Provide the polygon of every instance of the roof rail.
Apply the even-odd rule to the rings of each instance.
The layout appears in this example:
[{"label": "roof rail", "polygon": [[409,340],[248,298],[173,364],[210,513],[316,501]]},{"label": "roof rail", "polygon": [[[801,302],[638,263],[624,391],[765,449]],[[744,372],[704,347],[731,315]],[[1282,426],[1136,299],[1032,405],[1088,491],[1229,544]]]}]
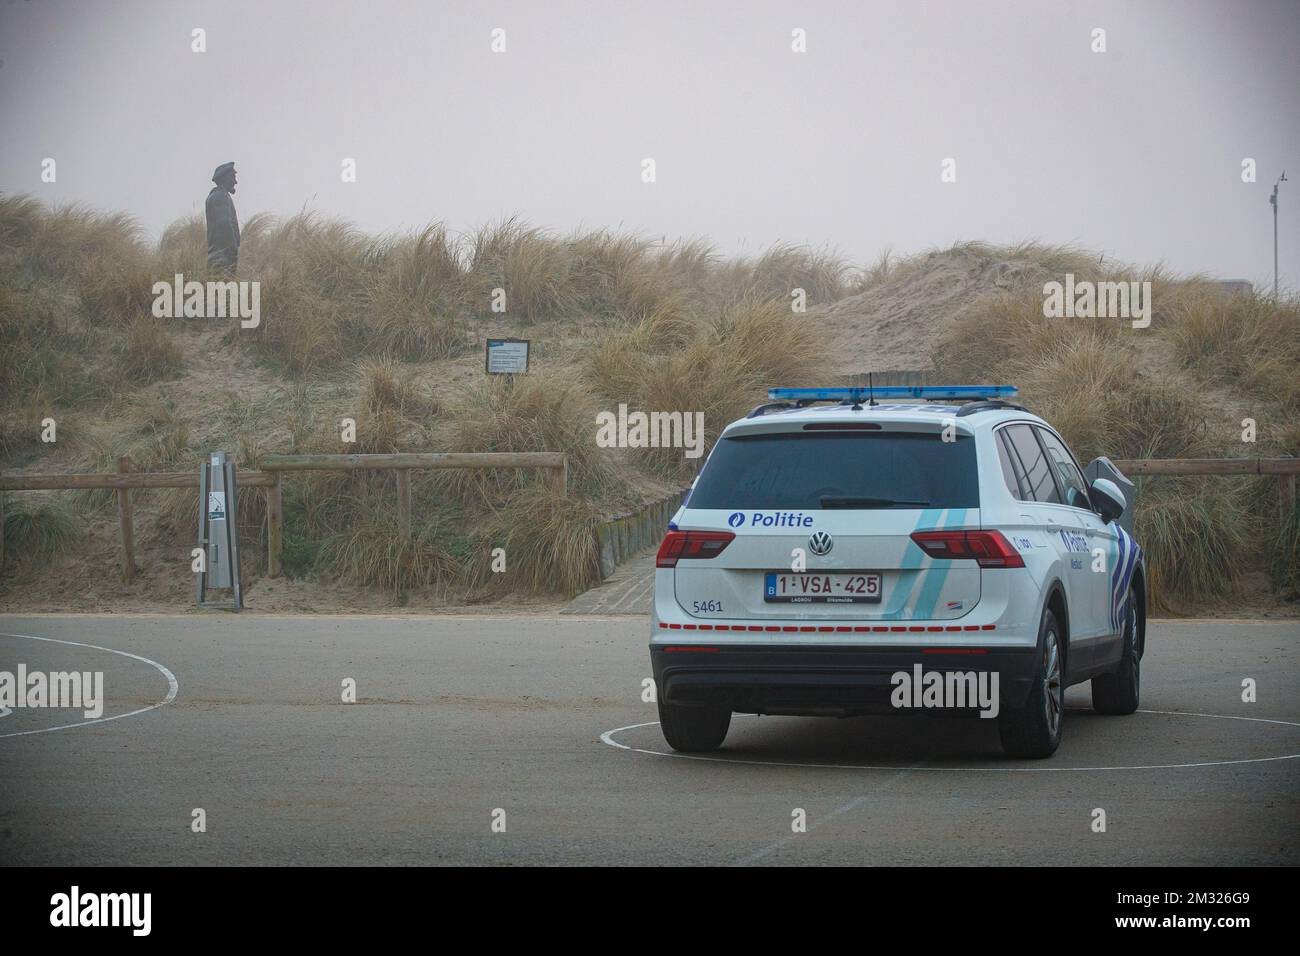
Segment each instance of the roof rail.
[{"label": "roof rail", "polygon": [[780,409],[787,410],[799,407],[794,403],[782,401],[777,401],[761,404],[752,409],[746,416],[747,420],[764,415],[769,411]]},{"label": "roof rail", "polygon": [[961,417],[985,411],[1004,410],[1028,411],[1024,406],[999,400],[971,401],[959,407],[955,413],[957,417]]}]

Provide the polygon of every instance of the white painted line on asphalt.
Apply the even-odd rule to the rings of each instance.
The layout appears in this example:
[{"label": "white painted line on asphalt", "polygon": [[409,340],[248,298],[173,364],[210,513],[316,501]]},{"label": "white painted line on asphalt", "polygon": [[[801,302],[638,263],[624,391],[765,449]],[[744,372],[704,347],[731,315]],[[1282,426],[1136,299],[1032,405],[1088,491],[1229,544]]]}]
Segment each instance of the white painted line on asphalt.
[{"label": "white painted line on asphalt", "polygon": [[9,633],[0,633],[0,637],[10,637],[55,643],[104,651],[147,663],[157,669],[167,680],[169,685],[167,695],[161,700],[149,706],[126,713],[82,721],[74,723],[25,731],[0,734],[0,738],[30,735],[87,726],[137,715],[159,708],[173,701],[177,696],[179,687],[177,679],[169,669],[157,662],[142,656],[102,646],[44,637]]},{"label": "white painted line on asphalt", "polygon": [[[649,721],[613,729],[602,733],[599,739],[610,746],[632,752],[665,757],[729,764],[807,769],[850,770],[982,772],[1035,773],[1097,771],[1132,771],[1166,769],[1185,769],[1224,766],[1300,759],[1300,753],[1276,756],[1173,764],[1076,767],[1057,766],[1011,767],[995,767],[973,766],[952,767],[919,765],[913,766],[810,763],[769,760],[758,760],[673,752],[634,747],[615,740],[615,735],[632,730],[659,725],[659,721]],[[1146,710],[1140,710],[1136,713],[1166,716],[1207,718],[1237,720],[1300,727],[1300,723],[1285,720],[1226,715]],[[738,714],[734,716],[759,716]]]},{"label": "white painted line on asphalt", "polygon": [[823,824],[857,808],[869,799],[890,789],[911,771],[917,769],[923,769],[922,765],[900,768],[897,773],[887,778],[877,786],[872,788],[867,792],[809,823],[805,832],[801,834],[791,833],[780,840],[751,854],[743,860],[741,864],[751,864],[757,862],[795,842],[801,836],[805,836]]}]

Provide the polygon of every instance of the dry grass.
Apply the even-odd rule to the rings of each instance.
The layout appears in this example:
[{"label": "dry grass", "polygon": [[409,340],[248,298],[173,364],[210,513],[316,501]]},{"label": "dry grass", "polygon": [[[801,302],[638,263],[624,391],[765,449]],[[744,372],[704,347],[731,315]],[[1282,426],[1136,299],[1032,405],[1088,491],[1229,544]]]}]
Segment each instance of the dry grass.
[{"label": "dry grass", "polygon": [[391,512],[375,509],[364,511],[353,525],[329,538],[325,543],[316,562],[316,571],[324,576],[355,585],[375,587],[399,597],[412,591],[443,590],[462,575],[461,561],[448,547],[446,530],[433,523],[418,524],[409,536],[403,534]]},{"label": "dry grass", "polygon": [[367,286],[364,319],[353,326],[353,337],[363,350],[411,360],[429,360],[453,356],[466,345],[467,328],[459,316],[466,278],[460,260],[460,248],[441,223],[431,225],[415,235],[380,240],[367,254],[372,270]]},{"label": "dry grass", "polygon": [[[549,451],[566,453],[569,464],[568,484],[573,493],[596,497],[609,488],[612,477],[607,459],[596,445],[596,407],[587,391],[577,382],[560,374],[540,373],[518,378],[512,382],[496,378],[481,382],[466,394],[461,402],[447,411],[454,424],[448,451],[528,452]],[[448,471],[444,479],[451,492],[467,500],[500,501],[527,486],[551,481],[550,472],[534,469],[504,470],[465,470]]]},{"label": "dry grass", "polygon": [[[507,590],[537,594],[550,593],[572,596],[600,582],[600,566],[595,533],[601,517],[590,503],[576,496],[562,496],[547,487],[531,487],[517,493],[493,517],[482,538],[476,578]],[[494,575],[490,569],[490,548],[504,548],[506,572]]]},{"label": "dry grass", "polygon": [[80,537],[80,522],[66,501],[56,498],[38,501],[24,495],[11,495],[4,514],[3,532],[7,556],[29,569],[42,568],[70,550]]},{"label": "dry grass", "polygon": [[1190,603],[1226,595],[1234,592],[1244,565],[1243,555],[1258,554],[1251,530],[1255,524],[1249,506],[1249,488],[1238,479],[1148,478],[1139,479],[1135,533],[1146,554],[1151,609],[1171,613]]},{"label": "dry grass", "polygon": [[[764,400],[767,387],[791,383],[814,384],[825,361],[824,343],[810,324],[792,321],[789,306],[778,299],[748,299],[723,309],[709,318],[685,323],[656,321],[656,316],[609,338],[593,352],[588,365],[588,376],[612,409],[625,402],[631,411],[703,412],[707,451],[724,426]],[[692,473],[701,459],[685,459],[681,449],[638,449],[637,456],[657,474],[679,479]]]},{"label": "dry grass", "polygon": [[1182,298],[1172,312],[1166,334],[1181,365],[1211,379],[1246,389],[1279,406],[1291,420],[1300,412],[1300,297],[1287,297],[1277,301],[1263,295],[1215,293]]},{"label": "dry grass", "polygon": [[574,257],[564,243],[546,231],[530,227],[516,219],[506,219],[501,222],[481,227],[473,237],[466,305],[473,314],[491,316],[495,290],[504,290],[506,314],[531,322],[572,314],[578,302],[573,274]]},{"label": "dry grass", "polygon": [[[792,289],[804,288],[810,305],[923,273],[937,254],[881,258],[855,273],[833,251],[779,244],[750,259],[725,260],[703,239],[665,243],[606,229],[558,235],[510,218],[458,239],[440,222],[409,233],[371,238],[345,222],[307,213],[285,219],[254,215],[244,222],[239,277],[262,282],[262,324],[257,330],[232,330],[228,340],[290,373],[275,398],[258,397],[226,410],[217,430],[247,468],[266,450],[308,452],[430,450],[562,451],[569,455],[571,499],[561,499],[542,473],[432,472],[418,476],[416,514],[426,519],[411,542],[400,541],[389,519],[395,494],[392,475],[311,473],[286,486],[286,540],[298,569],[403,593],[463,582],[571,593],[594,580],[594,510],[627,493],[628,461],[662,478],[686,479],[698,464],[677,448],[613,452],[595,447],[598,410],[703,412],[707,443],[778,384],[824,384],[827,344],[790,310]],[[1071,246],[964,244],[948,252],[1005,259],[1029,290],[979,300],[957,317],[939,344],[941,374],[956,381],[1009,381],[1020,385],[1026,403],[1059,426],[1081,457],[1176,457],[1241,453],[1232,436],[1207,426],[1206,384],[1258,411],[1261,452],[1300,454],[1300,305],[1252,296],[1225,296],[1202,281],[1175,281],[1159,268],[1138,272]],[[59,454],[85,470],[113,470],[124,452],[140,471],[194,467],[190,421],[147,387],[185,372],[175,329],[150,316],[154,280],[206,279],[205,227],[199,215],[176,221],[150,246],[131,219],[74,206],[49,207],[29,197],[0,196],[0,454],[6,465],[40,451],[38,422],[49,414],[60,421]],[[1269,559],[1280,587],[1296,587],[1296,524],[1265,523],[1254,484],[1207,479],[1144,482],[1138,535],[1153,557],[1153,588],[1166,606],[1232,586],[1234,568],[1225,564],[1243,528]],[[452,402],[435,402],[425,387],[427,364],[462,354],[482,318],[496,323],[575,321],[562,327],[564,355],[570,355],[574,328],[596,332],[567,368],[517,379],[482,381]],[[1038,276],[1059,278],[1069,271],[1079,279],[1147,278],[1154,283],[1154,326],[1136,331],[1123,320],[1044,319]],[[190,538],[198,516],[193,494],[163,495],[164,530]],[[241,520],[251,541],[265,529],[264,495],[241,497]],[[493,575],[483,564],[494,540],[507,546],[509,574]],[[337,414],[357,417],[357,444],[339,442]],[[506,314],[490,311],[495,288],[506,290]],[[1187,539],[1212,543],[1191,556],[1178,549]],[[214,439],[211,421],[195,428],[205,446]]]},{"label": "dry grass", "polygon": [[183,352],[171,335],[165,320],[160,320],[146,313],[133,320],[130,324],[120,348],[120,357],[122,373],[127,379],[138,384],[146,384],[179,376],[184,368]]}]

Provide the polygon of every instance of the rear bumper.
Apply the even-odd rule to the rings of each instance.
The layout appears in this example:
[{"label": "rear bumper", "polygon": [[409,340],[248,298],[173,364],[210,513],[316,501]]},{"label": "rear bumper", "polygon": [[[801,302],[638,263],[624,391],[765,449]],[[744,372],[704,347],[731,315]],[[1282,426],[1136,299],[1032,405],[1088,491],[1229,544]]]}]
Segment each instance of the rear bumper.
[{"label": "rear bumper", "polygon": [[763,646],[730,644],[720,645],[653,643],[650,648],[653,673],[660,699],[671,704],[724,706],[739,713],[852,715],[913,712],[910,708],[896,708],[890,699],[897,685],[892,676],[902,671],[912,676],[918,664],[924,672],[955,673],[983,672],[996,673],[1003,707],[1022,707],[1036,673],[1036,648],[851,647]]}]

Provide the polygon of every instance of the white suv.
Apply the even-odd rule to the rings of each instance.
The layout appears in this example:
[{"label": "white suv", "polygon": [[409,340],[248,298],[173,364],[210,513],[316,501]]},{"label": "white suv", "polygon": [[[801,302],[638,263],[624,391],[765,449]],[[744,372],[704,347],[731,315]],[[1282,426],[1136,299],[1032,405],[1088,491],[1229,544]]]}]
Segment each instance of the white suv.
[{"label": "white suv", "polygon": [[[1064,687],[1091,679],[1094,710],[1110,714],[1132,714],[1138,707],[1140,662],[1144,649],[1146,594],[1142,551],[1118,522],[1127,505],[1120,474],[1099,458],[1103,476],[1089,483],[1064,441],[1045,421],[1000,398],[1016,394],[1013,386],[771,389],[772,400],[724,429],[658,550],[650,646],[662,731],[676,750],[703,753],[721,746],[733,713],[842,716],[894,712],[923,700],[898,690],[913,675],[956,713],[973,712],[974,700],[941,698],[975,674],[992,675],[997,700],[983,715],[996,717],[1005,752],[1026,757],[1049,757],[1061,741]],[[962,405],[876,402],[896,398],[968,401]]]}]

